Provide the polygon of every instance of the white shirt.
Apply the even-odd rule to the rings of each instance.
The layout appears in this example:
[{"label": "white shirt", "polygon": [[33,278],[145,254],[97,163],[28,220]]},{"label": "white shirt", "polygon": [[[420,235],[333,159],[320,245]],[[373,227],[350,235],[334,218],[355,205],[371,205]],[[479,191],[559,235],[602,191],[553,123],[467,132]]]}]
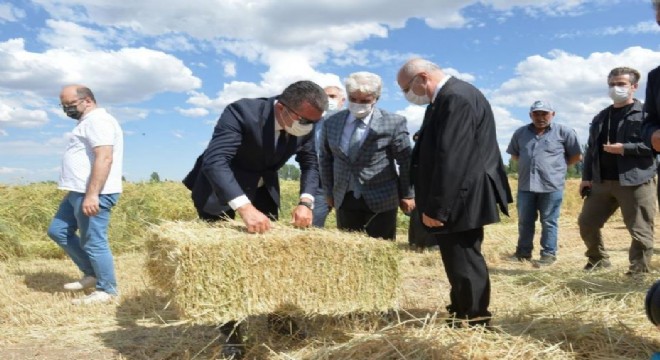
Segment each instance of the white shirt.
[{"label": "white shirt", "polygon": [[442,81],[437,84],[433,97],[431,99],[431,103],[434,101],[442,87],[443,87],[452,76],[450,75],[446,75]]},{"label": "white shirt", "polygon": [[63,157],[60,177],[58,188],[63,190],[86,193],[95,157],[93,148],[100,146],[112,146],[113,158],[110,172],[100,194],[122,193],[123,141],[123,133],[116,119],[102,108],[96,108],[81,118],[73,130]]}]

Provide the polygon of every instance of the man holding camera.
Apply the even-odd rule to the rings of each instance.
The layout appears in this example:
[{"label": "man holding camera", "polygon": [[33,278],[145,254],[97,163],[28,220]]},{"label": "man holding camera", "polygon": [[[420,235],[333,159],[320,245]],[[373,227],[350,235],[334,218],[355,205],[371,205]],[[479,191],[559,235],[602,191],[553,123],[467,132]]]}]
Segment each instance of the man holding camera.
[{"label": "man holding camera", "polygon": [[654,177],[656,172],[656,162],[652,149],[643,142],[641,131],[644,114],[641,102],[633,97],[638,85],[640,74],[637,70],[627,67],[619,67],[612,70],[608,76],[609,95],[613,103],[594,117],[589,132],[588,147],[585,154],[583,175],[580,189],[581,195],[586,195],[581,213],[578,220],[581,236],[587,248],[588,262],[583,269],[592,270],[610,266],[609,257],[605,250],[601,229],[610,216],[620,207],[624,222],[632,238],[629,254],[630,267],[626,275],[632,275],[649,272],[650,261],[653,253],[654,219],[656,208],[656,182]]}]

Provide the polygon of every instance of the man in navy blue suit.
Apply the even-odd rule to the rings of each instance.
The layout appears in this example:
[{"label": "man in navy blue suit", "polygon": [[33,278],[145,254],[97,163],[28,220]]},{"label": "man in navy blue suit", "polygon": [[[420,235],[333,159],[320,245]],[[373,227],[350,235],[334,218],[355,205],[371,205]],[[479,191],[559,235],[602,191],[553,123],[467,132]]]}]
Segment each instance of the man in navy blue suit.
[{"label": "man in navy blue suit", "polygon": [[227,106],[218,121],[208,147],[198,159],[193,169],[183,181],[192,192],[192,199],[201,219],[217,220],[227,216],[233,218],[237,212],[246,225],[248,232],[264,233],[271,228],[271,220],[277,220],[280,203],[280,191],[277,171],[295,154],[301,170],[300,191],[300,200],[293,214],[293,223],[301,228],[311,225],[314,199],[319,180],[319,175],[313,128],[314,124],[320,120],[327,105],[327,96],[321,87],[310,81],[299,81],[288,86],[281,95],[269,98],[241,99]]},{"label": "man in navy blue suit", "polygon": [[[271,221],[277,220],[280,206],[280,191],[277,171],[295,154],[301,170],[299,202],[293,213],[293,225],[306,228],[312,224],[314,198],[319,182],[318,162],[315,147],[314,124],[319,121],[328,104],[327,96],[322,88],[310,81],[299,81],[288,86],[281,95],[269,98],[241,99],[227,106],[216,124],[212,138],[204,153],[199,156],[192,171],[187,175],[183,182],[192,192],[192,198],[200,218],[209,221],[218,221],[228,217],[233,218],[237,212],[251,233],[263,233],[271,229]],[[223,357],[233,359],[243,358],[244,350],[236,322],[231,321],[219,327],[226,337],[222,350]],[[299,335],[297,327],[290,318],[269,316],[269,323],[276,331]]]}]

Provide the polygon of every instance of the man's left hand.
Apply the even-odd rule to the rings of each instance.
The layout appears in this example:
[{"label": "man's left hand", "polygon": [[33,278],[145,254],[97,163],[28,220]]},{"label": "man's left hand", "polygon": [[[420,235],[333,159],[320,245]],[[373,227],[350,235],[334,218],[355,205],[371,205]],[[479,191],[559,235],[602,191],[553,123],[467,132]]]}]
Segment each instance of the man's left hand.
[{"label": "man's left hand", "polygon": [[428,227],[440,227],[444,226],[444,223],[436,219],[430,217],[423,213],[422,214],[422,223]]},{"label": "man's left hand", "polygon": [[82,207],[83,214],[89,217],[96,216],[99,212],[100,208],[99,203],[99,199],[98,195],[86,195],[83,200]]},{"label": "man's left hand", "polygon": [[603,149],[605,152],[617,155],[623,155],[624,153],[624,148],[622,143],[616,143],[612,144],[605,144],[603,145]]},{"label": "man's left hand", "polygon": [[292,224],[297,227],[309,227],[312,223],[313,214],[311,209],[306,206],[302,205],[295,206],[292,216]]}]

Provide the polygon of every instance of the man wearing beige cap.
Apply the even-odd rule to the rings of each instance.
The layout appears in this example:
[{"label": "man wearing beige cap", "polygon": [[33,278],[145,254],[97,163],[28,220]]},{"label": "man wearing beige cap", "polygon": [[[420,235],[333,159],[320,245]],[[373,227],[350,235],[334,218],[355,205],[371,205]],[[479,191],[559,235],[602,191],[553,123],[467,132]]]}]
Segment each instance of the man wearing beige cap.
[{"label": "man wearing beige cap", "polygon": [[542,230],[540,258],[535,265],[550,265],[555,262],[557,254],[558,219],[563,198],[565,178],[568,167],[581,160],[581,148],[574,130],[564,125],[552,123],[555,113],[553,106],[547,101],[537,100],[531,105],[529,115],[533,122],[516,130],[507,149],[512,158],[518,162],[518,185],[517,202],[519,238],[514,258],[519,261],[530,261],[532,256],[536,219],[540,218]]}]

